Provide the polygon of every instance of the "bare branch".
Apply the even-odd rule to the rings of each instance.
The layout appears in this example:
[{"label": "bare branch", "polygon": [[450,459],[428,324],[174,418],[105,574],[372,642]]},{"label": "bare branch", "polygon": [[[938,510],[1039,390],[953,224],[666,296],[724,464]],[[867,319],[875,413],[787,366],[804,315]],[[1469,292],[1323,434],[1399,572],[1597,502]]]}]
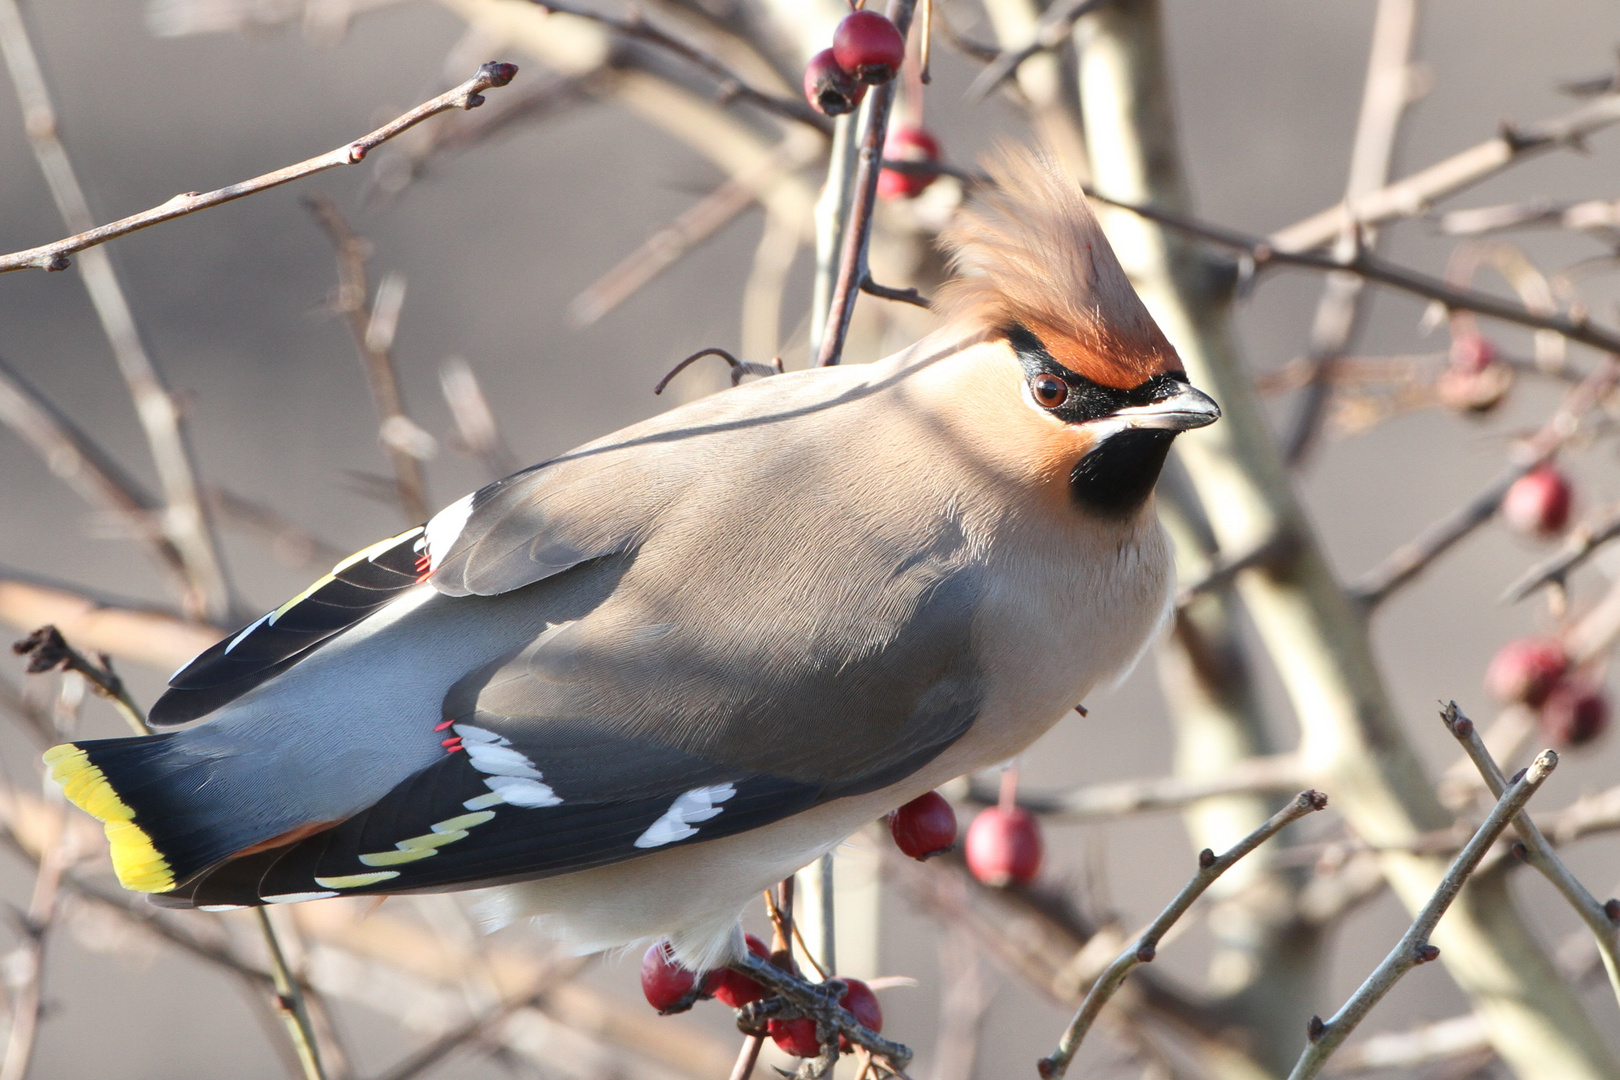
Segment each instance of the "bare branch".
[{"label": "bare branch", "polygon": [[1415,216],[1437,201],[1482,181],[1511,165],[1560,147],[1579,149],[1587,137],[1620,121],[1620,94],[1609,93],[1561,117],[1517,127],[1504,125],[1500,134],[1396,182],[1355,199],[1347,205],[1333,206],[1272,234],[1269,242],[1277,251],[1302,252],[1332,242],[1344,229],[1347,217],[1357,226],[1374,225],[1398,218]]},{"label": "bare branch", "polygon": [[144,664],[169,672],[219,640],[226,633],[220,626],[184,619],[173,613],[109,597],[96,597],[78,589],[43,582],[0,567],[0,620],[23,632],[48,623],[60,627],[64,634],[92,651]]},{"label": "bare branch", "polygon": [[[1297,791],[1308,780],[1304,763],[1294,753],[1248,758],[1217,778],[1195,778],[1172,776],[1089,785],[1064,794],[1044,796],[1021,790],[1016,803],[1023,809],[1064,821],[1085,821],[1112,818],[1130,814],[1180,808],[1209,798],[1237,794],[1271,794]],[[999,796],[995,788],[973,780],[965,794],[966,800],[981,805],[996,805]]]},{"label": "bare branch", "polygon": [[1439,956],[1439,949],[1427,943],[1431,933],[1489,847],[1522,809],[1557,765],[1558,755],[1549,749],[1538,756],[1528,769],[1516,776],[1484,822],[1452,863],[1436,890],[1397,945],[1332,1019],[1326,1022],[1313,1016],[1307,1028],[1308,1044],[1288,1080],[1309,1080],[1317,1075],[1333,1052],[1345,1041],[1358,1024],[1406,972]]},{"label": "bare branch", "polygon": [[874,281],[869,273],[860,280],[860,291],[880,298],[907,303],[927,309],[931,307],[931,301],[925,297],[915,288],[897,288],[881,285]]},{"label": "bare branch", "polygon": [[370,242],[353,232],[330,199],[315,194],[304,201],[336,249],[339,280],[332,307],[348,320],[378,415],[379,438],[393,468],[396,497],[408,523],[425,521],[430,514],[421,459],[417,449],[411,445],[410,435],[422,431],[407,415],[392,356],[392,346],[404,290],[403,279],[387,274],[372,296],[364,267],[372,249]]},{"label": "bare branch", "polygon": [[[1526,860],[1548,880],[1577,912],[1593,934],[1616,998],[1620,1003],[1620,926],[1610,912],[1620,915],[1620,902],[1611,899],[1608,904],[1598,902],[1555,854],[1550,843],[1524,810],[1513,818],[1514,829],[1524,850]],[[1465,716],[1453,700],[1441,714],[1449,731],[1457,738],[1480,773],[1493,796],[1501,797],[1508,783],[1471,720]]]},{"label": "bare branch", "polygon": [[[189,614],[220,618],[229,614],[232,599],[217,545],[200,493],[197,469],[181,415],[147,350],[115,270],[104,252],[96,251],[85,259],[83,281],[134,405],[159,474],[166,504],[159,524],[181,558],[186,580],[182,601]],[[30,144],[67,228],[89,230],[94,220],[73,164],[58,134],[54,106],[17,0],[0,0],[0,44],[24,117]],[[67,264],[60,253],[49,260],[51,269]],[[0,271],[13,268],[0,259]]]},{"label": "bare branch", "polygon": [[1554,202],[1541,200],[1533,202],[1473,208],[1448,212],[1437,219],[1440,231],[1449,235],[1476,236],[1516,228],[1546,226],[1577,230],[1599,230],[1607,233],[1620,227],[1620,200],[1593,200]]},{"label": "bare branch", "polygon": [[1001,50],[975,78],[963,95],[970,104],[979,102],[1013,74],[1025,60],[1041,51],[1062,48],[1078,20],[1097,6],[1100,0],[1059,0],[1043,13],[1029,40],[1020,46]]},{"label": "bare branch", "polygon": [[149,734],[144,714],[129,693],[122,680],[112,669],[108,659],[104,654],[99,664],[91,661],[69,644],[54,625],[45,625],[33,631],[28,637],[12,644],[12,652],[27,658],[26,671],[31,675],[53,670],[75,672],[83,676],[98,693],[112,703],[136,734]]},{"label": "bare branch", "polygon": [[[1417,0],[1380,0],[1375,16],[1371,48],[1345,194],[1347,204],[1387,184],[1400,122],[1411,99],[1411,58],[1417,19]],[[1284,460],[1296,467],[1305,460],[1314,444],[1332,394],[1333,371],[1355,337],[1364,309],[1364,279],[1348,274],[1329,275],[1315,313],[1308,350],[1313,374],[1290,433],[1284,439]],[[1343,248],[1374,247],[1378,238],[1370,226],[1348,224],[1338,241]]]},{"label": "bare branch", "polygon": [[1568,536],[1559,552],[1532,567],[1503,593],[1502,602],[1517,602],[1543,586],[1562,583],[1567,575],[1583,563],[1602,545],[1620,536],[1620,504],[1608,508],[1592,520],[1579,524]]},{"label": "bare branch", "polygon": [[1620,380],[1620,355],[1612,356],[1570,390],[1556,412],[1533,437],[1514,448],[1508,467],[1467,503],[1433,525],[1352,583],[1348,590],[1369,609],[1373,608],[1413,578],[1476,528],[1491,519],[1512,484],[1547,460],[1579,430],[1586,413],[1599,404]]},{"label": "bare branch", "polygon": [[654,26],[632,7],[629,17],[620,17],[552,0],[529,0],[548,11],[555,11],[602,24],[625,36],[656,45],[689,61],[719,81],[722,101],[743,100],[785,118],[811,127],[824,134],[831,132],[831,125],[826,117],[812,109],[807,102],[762,91],[749,85],[726,65],[709,53]]},{"label": "bare branch", "polygon": [[475,374],[467,361],[458,357],[447,360],[440,367],[440,380],[442,392],[456,425],[457,434],[464,448],[481,462],[492,479],[502,478],[518,470],[520,464],[502,436],[492,410]]},{"label": "bare branch", "polygon": [[107,453],[21,375],[0,358],[0,420],[36,451],[53,473],[90,504],[112,512],[149,547],[176,587],[182,590],[186,587],[186,566],[183,556],[161,527],[161,504]]},{"label": "bare branch", "polygon": [[229,186],[205,193],[190,192],[179,194],[159,206],[56,242],[0,257],[0,273],[23,269],[61,270],[69,266],[67,256],[148,227],[338,167],[359,163],[371,150],[427,118],[452,109],[472,109],[483,103],[482,91],[507,85],[517,72],[516,65],[492,62],[484,64],[473,78],[407,112],[369,134],[317,157]]},{"label": "bare branch", "polygon": [[1043,1080],[1055,1080],[1064,1076],[1075,1053],[1103,1007],[1136,965],[1153,961],[1160,940],[1212,883],[1243,857],[1291,823],[1326,807],[1328,798],[1320,792],[1308,790],[1301,793],[1287,806],[1221,856],[1208,849],[1200,853],[1198,872],[1155,920],[1097,978],[1052,1055],[1039,1061],[1038,1068]]}]

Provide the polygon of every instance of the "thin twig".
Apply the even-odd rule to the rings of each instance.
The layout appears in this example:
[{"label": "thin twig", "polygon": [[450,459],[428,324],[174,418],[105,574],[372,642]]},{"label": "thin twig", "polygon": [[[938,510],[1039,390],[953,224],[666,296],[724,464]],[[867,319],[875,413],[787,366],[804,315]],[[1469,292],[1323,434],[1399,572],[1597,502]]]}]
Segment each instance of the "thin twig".
[{"label": "thin twig", "polygon": [[927,309],[931,307],[931,301],[914,287],[900,288],[885,286],[875,282],[869,273],[860,280],[860,291],[877,297],[910,304]]},{"label": "thin twig", "polygon": [[1222,589],[1231,583],[1242,571],[1286,558],[1293,545],[1293,539],[1287,533],[1277,533],[1232,556],[1216,556],[1203,576],[1185,585],[1178,592],[1175,603],[1178,608],[1186,606],[1192,599],[1206,592]]},{"label": "thin twig", "polygon": [[1497,136],[1344,205],[1336,205],[1271,234],[1269,244],[1279,251],[1301,252],[1333,241],[1344,228],[1346,217],[1356,226],[1376,225],[1398,218],[1415,216],[1440,199],[1485,180],[1513,164],[1559,147],[1582,148],[1587,137],[1620,121],[1620,94],[1610,94],[1596,99],[1563,116],[1523,126],[1504,125]]},{"label": "thin twig", "polygon": [[466,360],[456,357],[445,361],[440,368],[440,381],[442,393],[451,412],[462,447],[481,462],[492,479],[500,479],[518,470],[520,464],[503,437],[488,401],[473,370]]},{"label": "thin twig", "polygon": [[1206,847],[1198,856],[1200,870],[1154,921],[1097,978],[1059,1042],[1053,1054],[1039,1062],[1038,1069],[1044,1080],[1055,1080],[1064,1076],[1073,1057],[1102,1008],[1136,965],[1153,961],[1160,940],[1212,883],[1243,857],[1291,823],[1326,807],[1328,798],[1320,792],[1309,790],[1299,793],[1291,803],[1219,857]]},{"label": "thin twig", "polygon": [[[156,467],[166,503],[160,525],[182,559],[187,581],[183,602],[189,614],[221,619],[231,613],[231,596],[220,553],[201,495],[197,469],[182,415],[146,348],[115,269],[104,252],[86,255],[82,279],[130,395]],[[94,219],[74,165],[58,135],[55,108],[17,0],[0,0],[0,45],[22,110],[31,147],[67,228],[89,231]],[[37,264],[58,270],[66,265],[66,247]],[[0,272],[27,264],[10,262],[15,256],[0,260]]]},{"label": "thin twig", "polygon": [[1338,1012],[1326,1023],[1314,1015],[1307,1027],[1308,1044],[1290,1075],[1288,1080],[1309,1080],[1318,1074],[1329,1058],[1368,1013],[1408,970],[1437,958],[1440,950],[1428,943],[1432,931],[1490,846],[1522,809],[1557,765],[1558,755],[1547,749],[1524,771],[1516,776],[1481,826],[1452,863],[1430,899],[1421,910],[1402,939]]},{"label": "thin twig", "polygon": [[371,150],[427,118],[452,109],[472,109],[483,103],[482,91],[507,85],[517,71],[516,65],[493,62],[484,64],[473,78],[407,112],[369,134],[317,157],[207,193],[190,192],[179,194],[157,207],[46,245],[0,256],[0,273],[23,269],[62,270],[68,266],[67,256],[148,227],[338,167],[359,163]]},{"label": "thin twig", "polygon": [[[1246,759],[1218,777],[1171,776],[1093,784],[1063,794],[1043,795],[1020,791],[1016,802],[1020,808],[1066,822],[1106,819],[1130,814],[1179,808],[1214,797],[1238,794],[1275,794],[1297,791],[1308,779],[1303,761],[1295,754],[1279,754]],[[963,798],[978,805],[995,805],[999,798],[997,788],[972,780]]]},{"label": "thin twig", "polygon": [[718,356],[727,362],[731,370],[731,384],[736,387],[746,375],[768,376],[782,373],[781,363],[779,358],[771,365],[739,360],[726,350],[718,347],[706,347],[695,352],[683,359],[655,384],[653,392],[659,396],[673,379],[698,359],[710,356]]},{"label": "thin twig", "polygon": [[[815,362],[819,366],[830,366],[839,363],[861,284],[868,276],[867,255],[883,149],[890,115],[898,90],[899,79],[893,79],[868,93],[866,102],[860,114],[864,120],[856,163],[847,222],[845,227],[826,325]],[[909,30],[916,0],[891,0],[889,16],[904,38]]]},{"label": "thin twig", "polygon": [[752,1074],[763,1046],[764,1034],[754,1034],[746,1036],[730,1076],[728,1080],[747,1080]]},{"label": "thin twig", "polygon": [[109,658],[102,654],[99,664],[90,660],[68,643],[54,625],[46,625],[35,630],[25,638],[12,644],[13,653],[27,658],[25,670],[32,675],[54,670],[75,672],[83,676],[95,689],[98,694],[110,701],[136,734],[150,734],[143,712],[130,695],[121,678],[112,670]]},{"label": "thin twig", "polygon": [[275,1004],[285,1024],[306,1080],[325,1080],[325,1074],[303,991],[294,977],[287,962],[276,931],[270,921],[267,908],[260,906],[253,909],[256,920],[264,938],[271,963]]},{"label": "thin twig", "polygon": [[509,998],[488,1009],[483,1013],[450,1030],[377,1076],[372,1080],[414,1080],[460,1048],[483,1038],[518,1011],[533,1005],[543,997],[541,989],[537,986],[532,992]]},{"label": "thin twig", "polygon": [[1594,520],[1582,523],[1573,530],[1559,552],[1530,568],[1502,594],[1501,602],[1512,603],[1521,600],[1543,586],[1562,583],[1571,572],[1584,562],[1604,544],[1620,536],[1620,503],[1607,509]]},{"label": "thin twig", "polygon": [[1557,203],[1546,200],[1465,209],[1448,212],[1437,217],[1436,225],[1443,234],[1460,236],[1477,236],[1517,228],[1548,226],[1574,230],[1599,230],[1605,233],[1620,227],[1620,201],[1599,199]]},{"label": "thin twig", "polygon": [[1512,484],[1547,460],[1579,430],[1584,415],[1603,400],[1620,379],[1620,355],[1612,355],[1569,391],[1559,408],[1533,437],[1516,446],[1508,466],[1479,493],[1350,584],[1349,591],[1370,611],[1478,527],[1491,519]]},{"label": "thin twig", "polygon": [[392,347],[403,290],[403,279],[386,275],[372,297],[364,267],[373,249],[369,241],[353,232],[330,199],[314,194],[303,200],[336,249],[339,284],[333,299],[332,308],[347,319],[368,381],[379,422],[379,437],[392,467],[397,501],[409,524],[424,521],[430,513],[421,459],[408,442],[408,435],[421,430],[407,414],[392,356]]},{"label": "thin twig", "polygon": [[143,606],[136,601],[90,593],[81,588],[47,581],[0,566],[0,620],[25,633],[48,622],[62,627],[66,636],[97,653],[105,653],[170,672],[226,635],[223,627],[184,619],[172,611]]},{"label": "thin twig", "polygon": [[[1523,847],[1525,859],[1548,880],[1577,912],[1594,936],[1613,991],[1620,1003],[1620,928],[1614,915],[1620,915],[1620,901],[1612,899],[1606,904],[1598,902],[1556,855],[1551,845],[1525,810],[1513,818],[1514,829]],[[1471,720],[1465,716],[1453,700],[1441,713],[1449,731],[1457,738],[1480,773],[1493,796],[1500,798],[1508,783]]]},{"label": "thin twig", "polygon": [[1620,330],[1598,326],[1585,317],[1533,312],[1527,307],[1478,290],[1451,287],[1439,279],[1414,271],[1361,251],[1346,256],[1280,248],[1271,241],[1157,207],[1112,199],[1088,189],[1087,193],[1093,200],[1125,210],[1187,235],[1238,251],[1252,261],[1255,270],[1273,266],[1293,266],[1327,272],[1343,270],[1436,302],[1449,310],[1465,310],[1530,328],[1550,330],[1576,342],[1609,353],[1620,353]]},{"label": "thin twig", "polygon": [[979,102],[1013,74],[1024,61],[1038,52],[1060,48],[1068,41],[1074,26],[1081,17],[1098,6],[1101,0],[1059,0],[1043,13],[1028,41],[1017,47],[1005,49],[995,56],[975,78],[963,95],[970,104]]},{"label": "thin twig", "polygon": [[163,529],[161,504],[102,448],[17,371],[0,358],[0,420],[38,453],[52,472],[91,505],[111,512],[145,543],[177,588],[185,588],[187,571],[184,557]]},{"label": "thin twig", "polygon": [[769,93],[750,86],[724,63],[707,52],[652,25],[633,7],[627,17],[620,17],[554,0],[529,0],[548,11],[557,12],[599,23],[627,37],[654,44],[687,60],[719,81],[722,101],[744,100],[782,117],[811,127],[825,134],[832,130],[828,119],[801,100]]},{"label": "thin twig", "polygon": [[309,529],[292,520],[270,506],[219,486],[209,486],[203,491],[211,508],[222,524],[235,526],[257,535],[266,542],[274,553],[286,562],[300,567],[313,566],[327,568],[351,553],[347,550],[324,540]]},{"label": "thin twig", "polygon": [[[1344,198],[1349,203],[1386,185],[1402,117],[1411,99],[1411,56],[1417,18],[1417,0],[1380,0],[1376,10],[1367,72]],[[1353,275],[1337,274],[1328,276],[1314,316],[1309,349],[1312,375],[1291,430],[1283,441],[1285,460],[1296,467],[1304,461],[1313,446],[1332,395],[1333,370],[1352,343],[1364,310],[1364,280]],[[1340,237],[1341,245],[1375,247],[1378,238],[1372,227],[1350,223]]]}]

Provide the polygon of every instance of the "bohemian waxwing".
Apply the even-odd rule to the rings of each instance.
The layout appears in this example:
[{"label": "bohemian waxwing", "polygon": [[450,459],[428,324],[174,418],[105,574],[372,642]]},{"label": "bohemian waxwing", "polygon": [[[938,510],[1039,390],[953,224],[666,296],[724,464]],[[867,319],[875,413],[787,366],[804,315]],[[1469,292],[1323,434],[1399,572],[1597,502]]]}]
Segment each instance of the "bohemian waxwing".
[{"label": "bohemian waxwing", "polygon": [[1076,185],[1037,155],[1008,150],[992,168],[994,185],[944,238],[958,275],[940,296],[941,329],[879,363],[798,371],[730,389],[640,423],[485,487],[415,528],[351,556],[306,591],[184,666],[152,710],[155,725],[206,721],[178,731],[57,746],[45,756],[70,799],[104,822],[121,883],[173,905],[215,909],[337,896],[490,887],[495,917],[536,915],[571,946],[590,951],[666,935],[689,968],[711,967],[742,949],[736,922],[747,901],[877,817],[953,777],[1015,756],[1095,687],[1127,671],[1167,614],[1172,574],[1150,495],[1175,434],[1214,422],[1220,410],[1186,382],[1178,357],[1135,294]]}]

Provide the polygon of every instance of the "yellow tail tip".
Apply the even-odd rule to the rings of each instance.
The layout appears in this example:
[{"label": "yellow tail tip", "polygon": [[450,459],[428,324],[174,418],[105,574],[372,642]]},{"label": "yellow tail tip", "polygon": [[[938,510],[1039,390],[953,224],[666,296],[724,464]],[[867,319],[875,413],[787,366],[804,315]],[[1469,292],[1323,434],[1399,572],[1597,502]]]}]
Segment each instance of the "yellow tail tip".
[{"label": "yellow tail tip", "polygon": [[145,892],[165,892],[174,888],[175,882],[171,868],[144,830],[134,821],[135,813],[118,795],[98,766],[91,762],[86,751],[73,743],[50,748],[43,756],[53,779],[59,784],[70,801],[101,821],[110,844],[113,866],[121,884],[131,890]]}]

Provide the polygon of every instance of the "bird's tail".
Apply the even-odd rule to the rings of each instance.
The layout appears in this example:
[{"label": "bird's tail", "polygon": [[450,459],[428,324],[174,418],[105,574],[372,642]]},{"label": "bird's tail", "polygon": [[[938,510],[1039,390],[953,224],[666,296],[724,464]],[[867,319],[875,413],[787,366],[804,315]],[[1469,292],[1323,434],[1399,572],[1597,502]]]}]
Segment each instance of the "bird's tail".
[{"label": "bird's tail", "polygon": [[150,893],[168,892],[200,871],[264,839],[250,815],[234,815],[230,807],[200,795],[220,763],[188,746],[184,731],[168,734],[100,740],[55,746],[43,758],[70,801],[103,822],[117,879],[128,889]]}]

